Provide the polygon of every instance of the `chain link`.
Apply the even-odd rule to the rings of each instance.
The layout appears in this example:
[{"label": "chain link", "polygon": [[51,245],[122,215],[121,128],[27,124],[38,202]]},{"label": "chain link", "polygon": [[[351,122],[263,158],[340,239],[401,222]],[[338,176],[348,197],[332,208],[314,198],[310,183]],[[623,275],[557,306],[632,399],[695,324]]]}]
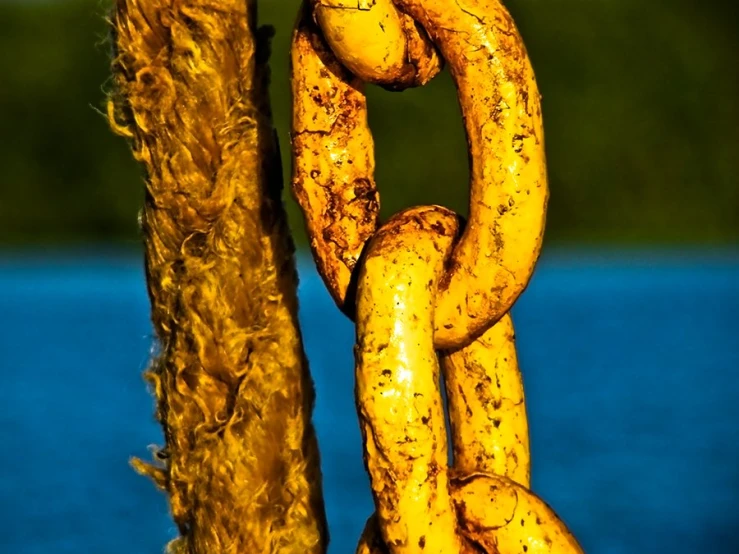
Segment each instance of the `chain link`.
[{"label": "chain link", "polygon": [[[516,358],[514,331],[508,311],[529,282],[541,248],[548,195],[540,98],[531,65],[511,15],[495,0],[314,0],[304,7],[294,33],[292,51],[293,120],[293,192],[303,211],[317,268],[338,306],[356,321],[356,399],[376,511],[366,525],[358,553],[574,553],[582,550],[555,513],[530,490],[530,454],[523,386]],[[456,84],[467,134],[471,164],[469,222],[440,206],[410,208],[379,225],[379,195],[374,177],[374,144],[367,120],[366,81],[397,90],[425,84],[438,73],[446,62]],[[439,377],[440,369],[447,391],[453,462],[448,468],[447,436]]]}]

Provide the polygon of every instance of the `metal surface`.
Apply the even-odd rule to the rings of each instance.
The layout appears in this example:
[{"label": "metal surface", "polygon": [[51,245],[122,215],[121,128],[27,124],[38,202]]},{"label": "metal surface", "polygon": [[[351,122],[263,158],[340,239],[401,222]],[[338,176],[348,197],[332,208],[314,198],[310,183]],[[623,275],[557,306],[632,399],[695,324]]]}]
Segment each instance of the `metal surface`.
[{"label": "metal surface", "polygon": [[[356,399],[376,511],[367,524],[357,552],[428,553],[482,552],[491,553],[577,553],[582,549],[553,511],[530,490],[530,454],[523,386],[517,362],[513,325],[508,311],[529,282],[541,248],[548,196],[540,99],[531,65],[516,27],[504,6],[496,0],[395,0],[354,1],[314,0],[305,6],[293,38],[293,192],[304,213],[317,267],[338,306],[356,321]],[[363,87],[366,81],[397,89],[425,83],[439,71],[443,59],[455,80],[466,128],[471,162],[470,217],[466,225],[452,212],[436,205],[405,210],[379,225],[379,194],[374,177],[374,151]],[[445,428],[439,370],[447,390],[450,430]],[[454,464],[448,467],[447,432],[451,433]]]}]

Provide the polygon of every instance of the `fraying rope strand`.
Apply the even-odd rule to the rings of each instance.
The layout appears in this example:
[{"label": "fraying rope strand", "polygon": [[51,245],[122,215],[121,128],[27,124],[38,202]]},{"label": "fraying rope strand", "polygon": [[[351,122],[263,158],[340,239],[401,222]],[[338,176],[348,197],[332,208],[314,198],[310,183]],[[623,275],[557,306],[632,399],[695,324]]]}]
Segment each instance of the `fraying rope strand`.
[{"label": "fraying rope strand", "polygon": [[256,0],[117,0],[111,19],[115,54],[113,68],[116,90],[108,108],[113,128],[132,140],[133,153],[146,172],[146,200],[141,220],[145,243],[147,281],[159,353],[147,374],[157,398],[157,414],[166,438],[166,456],[155,465],[134,460],[135,469],[152,477],[169,495],[173,516],[182,535],[169,546],[169,551],[196,554],[235,553],[325,553],[327,540],[316,437],[310,420],[314,395],[298,329],[295,266],[281,198],[282,187],[267,97],[268,34],[256,31]]}]

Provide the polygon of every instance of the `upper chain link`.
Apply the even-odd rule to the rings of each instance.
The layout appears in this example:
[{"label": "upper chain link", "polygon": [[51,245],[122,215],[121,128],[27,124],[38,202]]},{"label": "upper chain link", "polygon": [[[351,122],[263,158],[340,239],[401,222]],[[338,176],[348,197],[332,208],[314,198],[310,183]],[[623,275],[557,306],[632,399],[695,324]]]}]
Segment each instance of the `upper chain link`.
[{"label": "upper chain link", "polygon": [[363,9],[350,9],[348,0],[315,0],[312,12],[295,34],[292,52],[294,105],[293,109],[294,193],[305,214],[312,249],[325,283],[339,306],[353,316],[352,275],[366,243],[378,228],[379,198],[374,176],[374,145],[368,124],[364,82],[375,82],[395,89],[424,84],[438,72],[444,58],[456,83],[469,145],[471,165],[469,220],[448,262],[436,302],[435,346],[442,349],[465,346],[506,313],[528,284],[541,248],[548,195],[540,98],[533,71],[518,31],[504,6],[492,0],[406,0],[375,0]]},{"label": "upper chain link", "polygon": [[[311,0],[305,5],[294,34],[292,50],[293,122],[293,192],[304,212],[316,265],[335,301],[357,323],[356,398],[376,512],[367,523],[358,553],[573,553],[583,552],[564,524],[530,489],[530,456],[523,386],[517,362],[513,327],[508,311],[528,283],[540,251],[548,196],[539,92],[526,51],[509,13],[495,0]],[[398,90],[427,83],[446,62],[455,81],[466,128],[471,159],[470,214],[466,227],[455,213],[435,205],[408,209],[379,224],[379,196],[374,177],[374,146],[367,120],[366,81]],[[449,469],[442,396],[438,386],[440,370],[446,386],[454,464]]]}]

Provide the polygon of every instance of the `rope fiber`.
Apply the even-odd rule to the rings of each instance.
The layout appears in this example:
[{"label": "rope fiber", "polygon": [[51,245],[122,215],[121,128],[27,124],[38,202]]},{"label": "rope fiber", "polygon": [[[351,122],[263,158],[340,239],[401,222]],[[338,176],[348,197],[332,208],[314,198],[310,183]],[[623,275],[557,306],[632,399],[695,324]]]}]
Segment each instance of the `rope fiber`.
[{"label": "rope fiber", "polygon": [[114,49],[113,69],[115,89],[108,106],[112,128],[130,140],[134,154],[145,170],[146,194],[141,220],[145,246],[147,282],[159,352],[146,375],[156,394],[158,418],[166,438],[159,465],[133,460],[134,468],[150,477],[169,494],[172,513],[182,535],[169,546],[170,552],[207,553],[324,553],[327,539],[316,438],[310,419],[315,396],[297,322],[296,275],[293,252],[281,199],[282,179],[267,97],[270,30],[256,27],[256,0],[117,0],[111,19]]}]

